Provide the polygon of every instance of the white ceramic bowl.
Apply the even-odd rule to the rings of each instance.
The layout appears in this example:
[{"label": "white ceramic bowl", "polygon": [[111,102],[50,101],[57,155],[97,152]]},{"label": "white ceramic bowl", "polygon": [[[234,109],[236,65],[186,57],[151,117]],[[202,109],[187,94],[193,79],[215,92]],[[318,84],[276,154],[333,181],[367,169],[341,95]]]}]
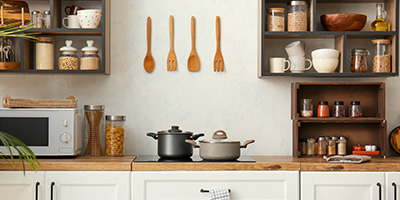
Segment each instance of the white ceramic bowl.
[{"label": "white ceramic bowl", "polygon": [[313,58],[312,60],[314,69],[319,73],[333,73],[336,69],[338,65],[339,61],[339,59],[337,58]]},{"label": "white ceramic bowl", "polygon": [[101,10],[93,9],[87,9],[85,10],[81,10],[77,11],[78,15],[79,23],[81,27],[85,29],[94,29],[98,27],[101,21],[102,13],[102,11]]},{"label": "white ceramic bowl", "polygon": [[339,51],[335,49],[325,48],[321,49],[318,49],[311,52],[312,58],[318,59],[325,58],[334,58],[338,59],[339,55]]}]

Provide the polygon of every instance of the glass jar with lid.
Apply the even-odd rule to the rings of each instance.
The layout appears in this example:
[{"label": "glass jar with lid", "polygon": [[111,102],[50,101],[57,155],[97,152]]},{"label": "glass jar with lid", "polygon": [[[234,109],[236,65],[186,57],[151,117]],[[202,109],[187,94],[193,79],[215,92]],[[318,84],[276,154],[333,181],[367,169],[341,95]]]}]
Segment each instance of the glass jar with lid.
[{"label": "glass jar with lid", "polygon": [[360,103],[360,101],[351,101],[349,111],[349,117],[355,118],[356,117],[362,117],[362,111]]},{"label": "glass jar with lid", "polygon": [[288,7],[288,14],[287,18],[288,24],[288,31],[291,32],[305,32],[307,31],[308,23],[308,10],[307,1],[290,1]]},{"label": "glass jar with lid", "polygon": [[301,99],[301,102],[300,113],[302,117],[312,117],[313,115],[313,110],[312,99]]},{"label": "glass jar with lid", "polygon": [[98,56],[99,49],[93,46],[94,42],[93,40],[87,40],[86,42],[88,46],[82,48],[83,55],[81,57],[80,62],[81,64],[80,69],[83,70],[100,70],[100,69],[101,64],[99,54]]},{"label": "glass jar with lid", "polygon": [[267,11],[267,31],[274,32],[284,32],[285,30],[285,9],[283,8],[268,8]]},{"label": "glass jar with lid", "polygon": [[44,28],[51,28],[51,20],[50,11],[48,10],[46,10],[45,9],[43,18],[44,22]]},{"label": "glass jar with lid", "polygon": [[328,141],[327,154],[330,155],[336,155],[336,140],[333,139],[333,138],[329,140]]},{"label": "glass jar with lid", "polygon": [[316,147],[315,143],[315,139],[311,138],[308,138],[307,141],[307,155],[315,155],[315,151]]},{"label": "glass jar with lid", "polygon": [[85,155],[96,156],[102,156],[104,151],[104,140],[105,136],[104,119],[104,114],[105,106],[103,105],[86,105],[84,106],[85,116],[85,136],[87,139],[87,143],[85,153]]},{"label": "glass jar with lid", "polygon": [[337,154],[340,155],[346,155],[346,138],[343,136],[341,136],[337,142]]},{"label": "glass jar with lid", "polygon": [[332,113],[333,117],[345,117],[345,113],[344,102],[342,101],[335,101],[334,104],[333,111]]},{"label": "glass jar with lid", "polygon": [[302,155],[307,155],[307,139],[300,139],[299,142],[299,154]]},{"label": "glass jar with lid", "polygon": [[321,136],[320,138],[319,136],[318,143],[318,155],[326,155],[327,148],[325,147],[327,147],[327,143],[325,142],[327,142],[325,137]]},{"label": "glass jar with lid", "polygon": [[33,10],[31,13],[31,22],[33,27],[36,27],[37,20],[36,19],[37,14],[41,12],[37,10]]},{"label": "glass jar with lid", "polygon": [[375,73],[387,73],[391,72],[391,57],[390,48],[389,46],[391,42],[391,40],[385,39],[378,39],[376,40],[372,40],[372,42],[375,46],[375,54],[373,57],[373,64],[372,71]]},{"label": "glass jar with lid", "polygon": [[351,61],[352,59],[351,70],[353,72],[366,72],[368,68],[367,61],[367,56],[371,54],[370,53],[369,50],[365,49],[355,48],[357,49],[352,49],[351,54]]},{"label": "glass jar with lid", "polygon": [[105,147],[105,155],[112,156],[124,156],[125,154],[125,150],[124,146],[125,142],[125,129],[124,125],[126,118],[124,115],[106,115],[106,126]]},{"label": "glass jar with lid", "polygon": [[328,117],[330,116],[329,111],[328,101],[320,101],[318,107],[317,112],[317,116],[320,117]]},{"label": "glass jar with lid", "polygon": [[76,55],[77,49],[74,47],[72,47],[72,40],[66,40],[65,42],[66,46],[60,48],[61,53],[62,53],[59,58],[58,63],[59,70],[78,70],[79,67],[78,62],[78,56]]},{"label": "glass jar with lid", "polygon": [[35,50],[36,50],[35,54],[35,58],[36,62],[35,61],[36,66],[36,70],[53,70],[54,68],[54,42],[53,38],[49,37],[38,37],[35,46]]}]

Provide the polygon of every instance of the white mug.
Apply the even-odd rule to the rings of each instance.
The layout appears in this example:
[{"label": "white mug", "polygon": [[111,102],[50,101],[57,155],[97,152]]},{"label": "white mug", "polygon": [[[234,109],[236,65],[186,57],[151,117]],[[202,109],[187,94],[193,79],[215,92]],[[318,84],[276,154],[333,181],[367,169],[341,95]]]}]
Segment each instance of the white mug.
[{"label": "white mug", "polygon": [[[285,59],[286,58],[280,57],[277,57],[273,58],[269,58],[269,65],[270,73],[283,73],[288,70],[289,70],[291,65],[290,61]],[[285,69],[285,63],[288,63],[287,67]]]},{"label": "white mug", "polygon": [[[290,56],[289,59],[291,63],[290,71],[293,73],[302,73],[307,70],[311,69],[313,65],[311,60],[309,59],[307,59],[303,56]],[[309,66],[307,67],[305,67],[305,63],[306,61],[309,62]]]},{"label": "white mug", "polygon": [[305,52],[306,46],[304,42],[300,41],[296,41],[289,44],[285,47],[285,49],[289,57],[292,56],[305,56]]},{"label": "white mug", "polygon": [[97,28],[100,24],[102,15],[102,10],[94,9],[84,9],[86,10],[81,10],[77,11],[78,15],[79,21],[80,26],[85,29],[93,29]]},{"label": "white mug", "polygon": [[[62,23],[65,28],[74,29],[81,28],[79,23],[79,19],[77,15],[68,15],[68,17],[64,17],[62,21]],[[68,22],[68,27],[65,23],[65,20],[69,21]]]}]

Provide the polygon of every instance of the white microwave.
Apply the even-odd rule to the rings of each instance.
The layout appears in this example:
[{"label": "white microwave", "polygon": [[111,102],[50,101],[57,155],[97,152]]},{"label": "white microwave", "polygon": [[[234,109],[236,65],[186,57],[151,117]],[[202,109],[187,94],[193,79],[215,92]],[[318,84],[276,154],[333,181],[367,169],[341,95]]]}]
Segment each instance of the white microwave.
[{"label": "white microwave", "polygon": [[[80,109],[56,108],[0,108],[0,130],[16,137],[24,143],[38,156],[74,156],[80,154],[82,150],[82,116]],[[8,156],[10,154],[3,144],[0,144],[0,151]],[[18,155],[16,151],[12,151],[12,155]]]}]

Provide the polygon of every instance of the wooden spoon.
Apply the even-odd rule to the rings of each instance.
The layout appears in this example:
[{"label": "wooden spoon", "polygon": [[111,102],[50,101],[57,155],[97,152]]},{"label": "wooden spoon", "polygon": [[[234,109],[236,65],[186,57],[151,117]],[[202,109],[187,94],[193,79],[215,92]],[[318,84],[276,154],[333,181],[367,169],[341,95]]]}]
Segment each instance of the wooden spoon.
[{"label": "wooden spoon", "polygon": [[200,63],[199,58],[196,52],[195,47],[195,18],[196,17],[192,16],[191,21],[191,34],[192,44],[192,48],[188,61],[188,70],[192,72],[196,72],[199,71]]},{"label": "wooden spoon", "polygon": [[144,67],[146,71],[146,72],[151,73],[153,71],[154,67],[154,60],[151,53],[151,19],[149,16],[147,19],[147,52],[144,61]]}]

